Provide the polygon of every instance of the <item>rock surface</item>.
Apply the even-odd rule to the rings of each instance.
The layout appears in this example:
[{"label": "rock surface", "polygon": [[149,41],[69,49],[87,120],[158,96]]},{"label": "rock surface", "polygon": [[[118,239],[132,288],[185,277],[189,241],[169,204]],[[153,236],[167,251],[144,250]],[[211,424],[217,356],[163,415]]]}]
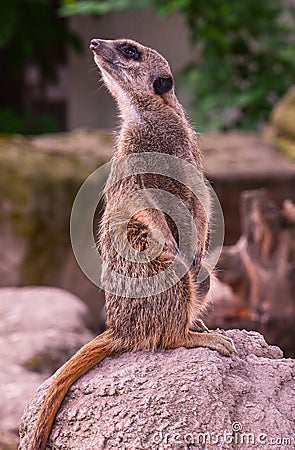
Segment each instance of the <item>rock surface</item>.
[{"label": "rock surface", "polygon": [[[173,449],[234,450],[294,448],[294,391],[295,361],[283,359],[281,350],[267,345],[262,336],[254,332],[232,330],[225,333],[236,341],[237,354],[228,358],[220,356],[217,352],[202,348],[188,350],[181,348],[171,351],[130,353],[106,359],[76,382],[69,391],[56,418],[49,445],[52,450],[112,449],[117,450]],[[21,450],[27,449],[36,413],[51,381],[47,379],[26,409],[21,426]]]},{"label": "rock surface", "polygon": [[1,443],[8,434],[17,432],[21,415],[25,406],[39,385],[84,344],[92,338],[91,333],[85,329],[83,317],[87,313],[87,309],[81,300],[69,293],[60,289],[40,287],[27,287],[25,288],[0,288],[0,295],[0,438],[0,449],[5,448]]}]

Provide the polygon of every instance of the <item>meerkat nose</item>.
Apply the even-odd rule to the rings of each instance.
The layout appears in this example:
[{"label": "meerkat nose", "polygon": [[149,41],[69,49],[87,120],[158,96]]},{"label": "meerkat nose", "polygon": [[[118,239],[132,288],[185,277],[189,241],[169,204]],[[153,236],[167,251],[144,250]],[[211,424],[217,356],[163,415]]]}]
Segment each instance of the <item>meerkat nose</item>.
[{"label": "meerkat nose", "polygon": [[92,39],[90,43],[90,47],[89,45],[90,50],[94,50],[98,48],[96,47],[98,47],[100,43],[99,39]]}]

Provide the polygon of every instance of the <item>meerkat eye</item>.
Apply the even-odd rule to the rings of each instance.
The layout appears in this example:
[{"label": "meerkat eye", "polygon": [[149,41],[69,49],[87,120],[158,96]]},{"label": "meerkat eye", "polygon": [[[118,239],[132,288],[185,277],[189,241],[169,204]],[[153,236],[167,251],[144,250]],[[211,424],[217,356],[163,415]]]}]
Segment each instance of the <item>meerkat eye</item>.
[{"label": "meerkat eye", "polygon": [[136,47],[129,44],[122,44],[118,47],[121,52],[127,58],[136,60],[139,59],[140,55],[140,54],[137,48]]}]

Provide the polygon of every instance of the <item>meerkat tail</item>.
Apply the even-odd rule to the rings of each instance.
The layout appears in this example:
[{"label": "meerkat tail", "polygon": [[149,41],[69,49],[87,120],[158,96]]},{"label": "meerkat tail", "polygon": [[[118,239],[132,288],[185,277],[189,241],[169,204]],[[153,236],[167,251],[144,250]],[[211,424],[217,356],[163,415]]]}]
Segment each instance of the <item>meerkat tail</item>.
[{"label": "meerkat tail", "polygon": [[81,376],[103,359],[108,356],[120,353],[120,349],[116,346],[112,337],[111,330],[107,330],[95,338],[80,349],[62,368],[55,378],[46,395],[37,419],[34,429],[33,437],[28,450],[45,450],[55,417],[60,406],[70,386]]}]

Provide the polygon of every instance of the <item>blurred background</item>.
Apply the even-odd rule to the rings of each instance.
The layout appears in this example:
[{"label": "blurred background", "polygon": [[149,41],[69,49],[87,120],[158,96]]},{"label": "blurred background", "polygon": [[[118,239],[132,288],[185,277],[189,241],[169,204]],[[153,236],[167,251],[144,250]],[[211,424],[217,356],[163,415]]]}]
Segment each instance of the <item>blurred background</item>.
[{"label": "blurred background", "polygon": [[[269,343],[282,346],[286,356],[295,356],[295,230],[295,0],[242,0],[235,2],[228,0],[108,0],[0,0],[0,308],[2,349],[0,378],[2,405],[12,404],[10,412],[0,413],[0,450],[2,432],[16,434],[20,411],[38,384],[64,361],[82,342],[72,337],[85,331],[85,341],[104,328],[103,293],[86,278],[76,263],[70,244],[69,227],[71,208],[78,189],[90,173],[112,156],[113,130],[118,124],[114,102],[102,84],[89,47],[91,38],[131,38],[156,49],[169,60],[175,77],[177,93],[200,136],[206,174],[221,202],[225,220],[225,246],[216,270],[217,279],[213,289],[215,305],[204,320],[211,327],[255,329],[262,332]],[[78,312],[71,324],[66,310]],[[17,448],[13,436],[11,448]],[[64,289],[79,298],[69,296]],[[13,371],[16,380],[10,382]],[[46,306],[40,308],[43,298]]]},{"label": "blurred background", "polygon": [[168,58],[176,75],[177,86],[183,100],[201,130],[238,128],[255,129],[262,127],[268,119],[271,109],[294,82],[295,63],[294,58],[294,0],[268,0],[264,2],[244,1],[234,4],[229,1],[212,0],[209,5],[206,1],[181,0],[111,0],[107,1],[89,0],[11,0],[1,0],[0,56],[1,60],[1,132],[20,132],[28,134],[66,130],[81,126],[107,128],[114,128],[114,114],[113,103],[103,90],[96,94],[98,77],[88,50],[89,40],[95,36],[106,38],[130,37],[156,48]]}]

